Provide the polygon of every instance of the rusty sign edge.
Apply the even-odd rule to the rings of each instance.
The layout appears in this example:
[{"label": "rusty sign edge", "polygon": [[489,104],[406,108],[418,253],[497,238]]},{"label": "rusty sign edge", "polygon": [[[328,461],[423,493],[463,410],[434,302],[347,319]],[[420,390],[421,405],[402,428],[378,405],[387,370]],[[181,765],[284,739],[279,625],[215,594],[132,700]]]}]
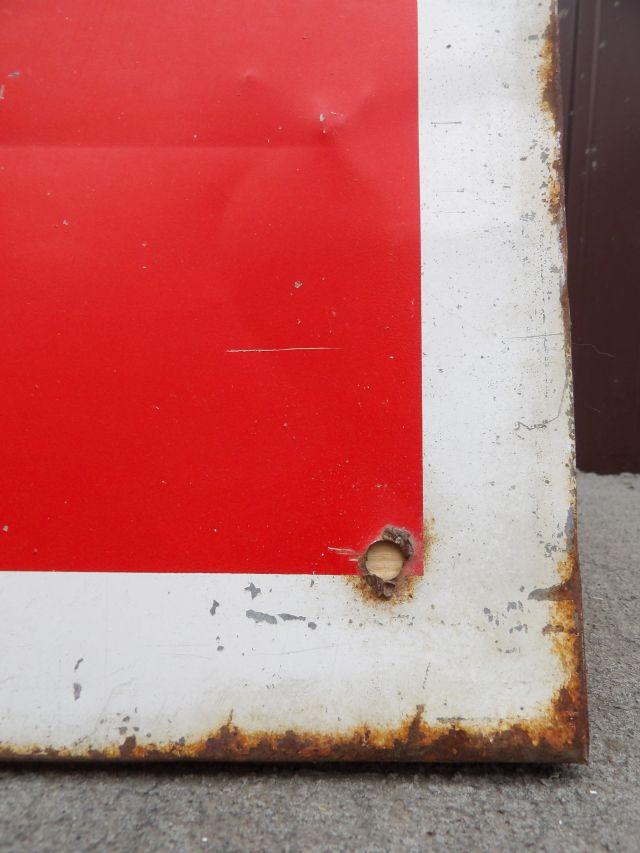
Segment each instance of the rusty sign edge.
[{"label": "rusty sign edge", "polygon": [[[424,722],[422,705],[398,727],[359,726],[346,733],[329,734],[313,730],[245,731],[234,723],[232,714],[227,722],[198,738],[143,744],[131,733],[111,747],[98,749],[86,744],[62,748],[19,745],[0,742],[0,760],[137,761],[193,760],[210,761],[307,761],[532,762],[586,762],[589,742],[585,661],[583,641],[580,573],[579,569],[575,480],[575,453],[570,461],[572,527],[568,552],[557,564],[558,584],[530,592],[529,599],[549,602],[552,616],[544,630],[553,637],[553,650],[568,677],[540,716],[526,721],[506,719],[488,727],[470,726],[455,722],[438,727]],[[564,187],[559,141],[561,133],[557,10],[552,0],[549,21],[540,53],[540,105],[552,121],[555,135],[552,185],[548,188],[548,211],[562,246],[565,268],[561,301],[564,320],[564,344],[569,393],[569,420],[573,426],[570,341],[570,322],[566,276],[566,240],[563,198]],[[388,605],[376,597],[361,577],[343,579],[372,607],[383,609]],[[408,578],[402,595],[411,600],[413,586],[425,578]],[[428,575],[428,552],[425,559]]]}]

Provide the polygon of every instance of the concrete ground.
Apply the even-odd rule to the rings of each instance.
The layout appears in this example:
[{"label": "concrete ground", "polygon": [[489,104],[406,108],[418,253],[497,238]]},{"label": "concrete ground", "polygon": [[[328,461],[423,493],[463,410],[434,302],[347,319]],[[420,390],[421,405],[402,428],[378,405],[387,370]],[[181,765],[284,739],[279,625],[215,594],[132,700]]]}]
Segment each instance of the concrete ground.
[{"label": "concrete ground", "polygon": [[639,714],[640,655],[637,604],[640,591],[640,476],[601,477],[582,474],[579,480],[581,557],[584,591],[592,741],[591,761],[589,767],[436,767],[252,768],[230,767],[0,767],[0,851],[50,851],[335,850],[441,850],[640,851]]}]

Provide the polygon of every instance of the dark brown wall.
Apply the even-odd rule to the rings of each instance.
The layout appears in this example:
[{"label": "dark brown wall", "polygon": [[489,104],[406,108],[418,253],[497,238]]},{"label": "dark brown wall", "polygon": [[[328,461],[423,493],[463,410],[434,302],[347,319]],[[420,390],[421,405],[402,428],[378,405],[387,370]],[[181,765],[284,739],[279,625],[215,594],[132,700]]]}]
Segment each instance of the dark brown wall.
[{"label": "dark brown wall", "polygon": [[640,0],[560,0],[563,96],[565,111],[565,159],[569,253],[569,285],[573,330],[573,349],[578,467],[603,473],[640,470]]}]

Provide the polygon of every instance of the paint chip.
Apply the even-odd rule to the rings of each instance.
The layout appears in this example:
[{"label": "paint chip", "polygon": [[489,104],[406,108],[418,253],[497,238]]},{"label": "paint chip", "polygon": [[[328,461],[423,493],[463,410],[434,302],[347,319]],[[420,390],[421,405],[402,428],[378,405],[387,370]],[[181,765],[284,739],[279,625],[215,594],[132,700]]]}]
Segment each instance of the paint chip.
[{"label": "paint chip", "polygon": [[261,588],[257,587],[251,582],[248,586],[244,588],[244,590],[250,592],[252,600],[256,598],[261,592]]},{"label": "paint chip", "polygon": [[252,610],[246,610],[246,617],[254,621],[258,624],[264,622],[274,625],[278,623],[276,617],[270,614],[256,611]]}]

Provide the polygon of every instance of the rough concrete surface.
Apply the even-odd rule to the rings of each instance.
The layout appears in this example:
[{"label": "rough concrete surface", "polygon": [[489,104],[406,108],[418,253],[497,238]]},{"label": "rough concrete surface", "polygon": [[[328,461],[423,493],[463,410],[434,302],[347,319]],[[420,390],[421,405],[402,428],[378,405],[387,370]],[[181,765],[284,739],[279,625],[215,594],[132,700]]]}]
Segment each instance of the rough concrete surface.
[{"label": "rough concrete surface", "polygon": [[637,604],[640,591],[640,476],[600,477],[584,473],[579,478],[581,559],[584,591],[592,744],[589,767],[323,767],[319,768],[200,766],[124,767],[0,766],[0,847],[1,851],[270,850],[447,850],[640,851],[639,736],[639,692],[640,658]]}]

